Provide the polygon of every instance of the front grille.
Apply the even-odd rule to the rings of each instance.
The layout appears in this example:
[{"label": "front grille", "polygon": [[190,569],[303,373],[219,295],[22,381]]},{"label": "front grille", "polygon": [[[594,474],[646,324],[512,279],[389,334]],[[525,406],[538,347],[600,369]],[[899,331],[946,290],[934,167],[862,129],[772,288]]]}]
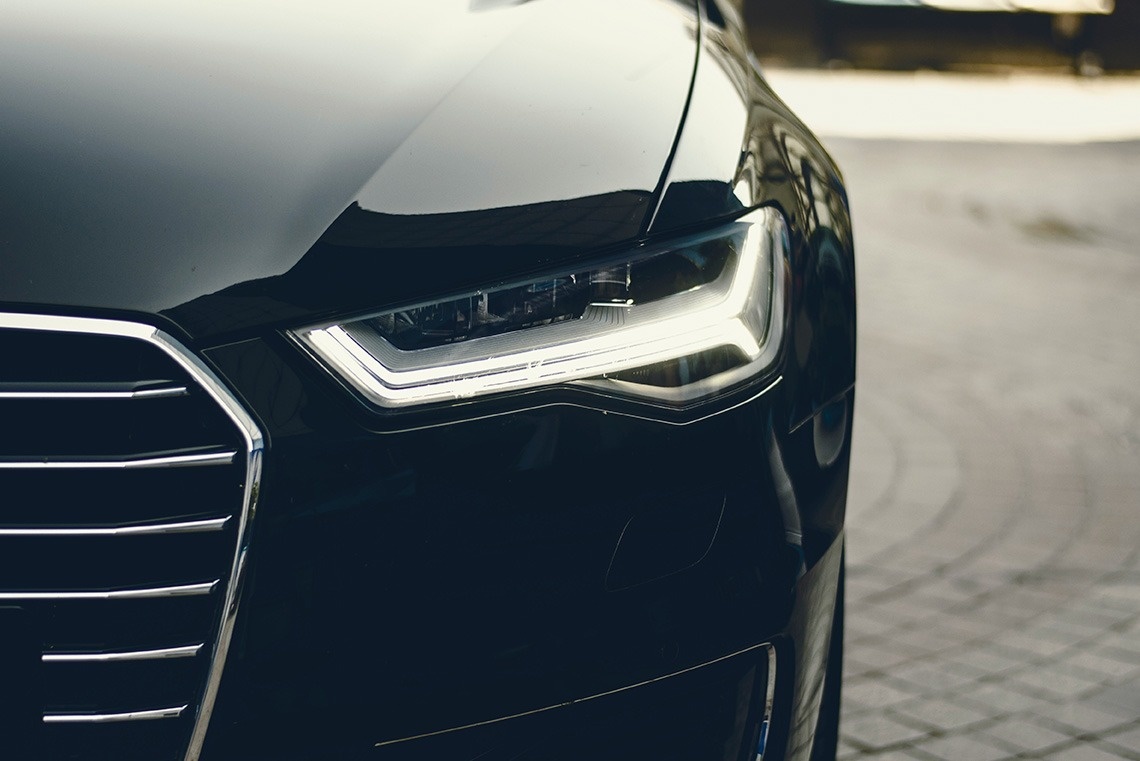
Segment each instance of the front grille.
[{"label": "front grille", "polygon": [[[3,643],[19,642],[34,650],[26,696],[39,720],[16,732],[28,758],[172,761],[196,757],[225,654],[259,473],[261,437],[253,423],[205,366],[166,335],[149,326],[126,322],[0,313],[0,605]],[[4,655],[18,663],[20,653]]]}]

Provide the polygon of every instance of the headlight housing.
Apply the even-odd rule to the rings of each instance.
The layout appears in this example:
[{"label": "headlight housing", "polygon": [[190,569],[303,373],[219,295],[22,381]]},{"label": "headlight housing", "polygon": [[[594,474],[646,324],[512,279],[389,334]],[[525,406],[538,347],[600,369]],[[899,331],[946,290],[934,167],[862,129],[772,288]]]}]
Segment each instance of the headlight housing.
[{"label": "headlight housing", "polygon": [[386,409],[400,409],[561,384],[583,387],[645,402],[681,407],[712,397],[762,375],[777,359],[783,330],[784,262],[789,240],[782,215],[766,207],[718,229],[646,249],[607,264],[504,284],[427,303],[414,304],[342,322],[328,323],[291,331],[292,336],[369,401]]}]

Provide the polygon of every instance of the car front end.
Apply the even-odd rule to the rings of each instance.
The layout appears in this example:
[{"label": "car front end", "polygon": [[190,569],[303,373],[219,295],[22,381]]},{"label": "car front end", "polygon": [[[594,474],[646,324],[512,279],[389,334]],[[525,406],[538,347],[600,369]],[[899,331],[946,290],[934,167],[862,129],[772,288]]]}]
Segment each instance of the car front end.
[{"label": "car front end", "polygon": [[486,2],[419,7],[144,4],[13,5],[1,44],[3,248],[0,264],[0,485],[0,633],[11,679],[0,694],[14,759],[142,759],[822,759],[834,756],[841,652],[843,524],[854,394],[854,273],[846,192],[835,164],[758,75],[732,7],[665,0]]}]

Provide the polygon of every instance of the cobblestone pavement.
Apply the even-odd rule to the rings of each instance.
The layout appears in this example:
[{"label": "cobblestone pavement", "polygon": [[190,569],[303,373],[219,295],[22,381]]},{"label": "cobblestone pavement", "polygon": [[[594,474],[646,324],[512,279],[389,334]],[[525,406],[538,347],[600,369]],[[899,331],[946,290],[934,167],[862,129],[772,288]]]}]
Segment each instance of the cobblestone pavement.
[{"label": "cobblestone pavement", "polygon": [[966,761],[1037,758],[1059,761],[1140,761],[1140,142],[1056,146],[828,139],[846,173],[855,216],[860,306],[859,384],[848,522],[847,656],[840,758]]}]

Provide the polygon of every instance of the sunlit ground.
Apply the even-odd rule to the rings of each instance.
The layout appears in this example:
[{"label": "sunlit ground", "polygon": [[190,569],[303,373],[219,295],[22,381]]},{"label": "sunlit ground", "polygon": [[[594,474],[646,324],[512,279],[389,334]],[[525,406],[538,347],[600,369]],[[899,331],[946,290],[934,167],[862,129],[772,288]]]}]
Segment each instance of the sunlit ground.
[{"label": "sunlit ground", "polygon": [[1140,78],[1082,79],[1037,73],[1000,76],[770,70],[773,87],[825,141],[842,168],[853,211],[859,296],[858,383],[847,521],[846,647],[840,761],[1140,761],[1140,282]]},{"label": "sunlit ground", "polygon": [[959,74],[924,71],[910,72],[827,71],[768,69],[764,75],[790,106],[818,135],[834,137],[966,140],[1045,143],[1070,143],[1140,139],[1140,76],[1120,76],[1086,79],[1060,74],[1020,73],[1005,75]]}]

